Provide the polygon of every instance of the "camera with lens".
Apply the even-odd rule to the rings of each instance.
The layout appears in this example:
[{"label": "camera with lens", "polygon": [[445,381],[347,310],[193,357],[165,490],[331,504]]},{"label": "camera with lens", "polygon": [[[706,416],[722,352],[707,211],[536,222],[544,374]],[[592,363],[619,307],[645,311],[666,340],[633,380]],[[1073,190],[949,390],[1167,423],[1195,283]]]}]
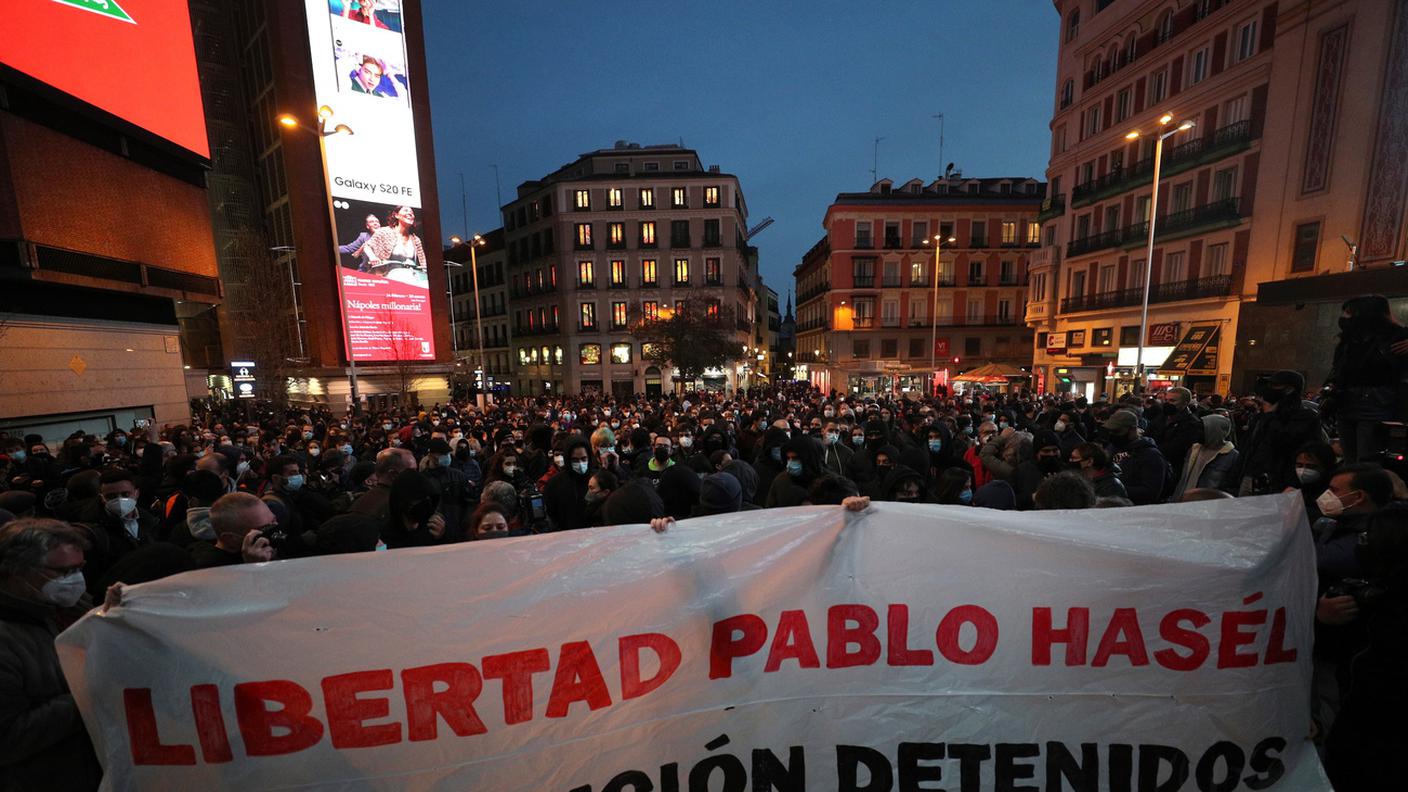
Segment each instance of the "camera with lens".
[{"label": "camera with lens", "polygon": [[1377,581],[1354,578],[1345,578],[1327,590],[1325,596],[1329,597],[1352,596],[1360,610],[1367,610],[1375,606],[1387,592],[1386,587]]},{"label": "camera with lens", "polygon": [[530,486],[518,491],[518,516],[523,527],[537,533],[549,530],[549,522],[546,512],[544,496],[536,487]]}]

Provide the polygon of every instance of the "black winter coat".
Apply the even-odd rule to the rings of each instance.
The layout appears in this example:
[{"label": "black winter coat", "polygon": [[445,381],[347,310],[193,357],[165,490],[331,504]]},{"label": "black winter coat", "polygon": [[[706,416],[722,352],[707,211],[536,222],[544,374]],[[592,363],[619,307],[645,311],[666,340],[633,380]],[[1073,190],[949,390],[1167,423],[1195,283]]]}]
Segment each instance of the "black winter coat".
[{"label": "black winter coat", "polygon": [[53,640],[61,630],[60,622],[69,623],[86,610],[87,600],[65,612],[0,593],[0,790],[60,790],[78,792],[96,789],[103,774],[59,663]]}]

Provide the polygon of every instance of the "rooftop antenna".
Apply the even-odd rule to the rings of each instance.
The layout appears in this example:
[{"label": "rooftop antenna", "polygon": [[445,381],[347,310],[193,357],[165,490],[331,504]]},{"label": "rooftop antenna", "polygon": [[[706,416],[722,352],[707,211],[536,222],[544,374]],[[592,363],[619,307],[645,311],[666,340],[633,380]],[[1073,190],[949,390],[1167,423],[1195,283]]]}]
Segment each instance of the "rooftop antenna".
[{"label": "rooftop antenna", "polygon": [[885,137],[877,137],[874,139],[873,156],[873,160],[871,172],[872,176],[872,185],[878,180],[878,145]]},{"label": "rooftop antenna", "polygon": [[503,205],[501,197],[501,191],[499,173],[499,168],[497,164],[492,164],[490,167],[492,168],[495,174],[496,200],[499,208],[501,209]]},{"label": "rooftop antenna", "polygon": [[467,240],[470,237],[469,232],[466,191],[463,172],[459,171],[459,179],[461,192],[462,210],[462,232]]},{"label": "rooftop antenna", "polygon": [[943,113],[939,113],[932,116],[937,119],[938,119],[940,128],[939,139],[939,160],[941,164],[944,163],[944,148],[945,144],[944,129],[945,118]]}]

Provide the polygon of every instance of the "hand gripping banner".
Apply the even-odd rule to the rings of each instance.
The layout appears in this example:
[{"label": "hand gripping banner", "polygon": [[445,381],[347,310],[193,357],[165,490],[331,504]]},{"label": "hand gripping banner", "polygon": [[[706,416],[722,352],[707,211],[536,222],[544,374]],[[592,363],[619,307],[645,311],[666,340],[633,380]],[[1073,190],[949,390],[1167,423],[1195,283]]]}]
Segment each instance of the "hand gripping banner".
[{"label": "hand gripping banner", "polygon": [[660,536],[641,526],[205,570],[131,588],[121,607],[87,616],[58,638],[61,658],[113,790],[436,790],[598,792],[1001,790],[1148,792],[1329,789],[1307,736],[1315,579],[1312,543],[1299,497],[1287,495],[1142,508],[1027,513],[879,503],[856,515],[827,506],[771,510],[684,521]]}]

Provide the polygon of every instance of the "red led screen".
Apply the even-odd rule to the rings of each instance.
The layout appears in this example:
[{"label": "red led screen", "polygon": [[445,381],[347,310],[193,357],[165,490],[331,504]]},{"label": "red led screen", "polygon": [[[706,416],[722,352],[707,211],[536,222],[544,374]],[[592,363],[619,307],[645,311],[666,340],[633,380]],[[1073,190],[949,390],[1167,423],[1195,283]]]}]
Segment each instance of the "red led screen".
[{"label": "red led screen", "polygon": [[0,30],[0,62],[201,156],[209,155],[187,0],[6,0]]}]

